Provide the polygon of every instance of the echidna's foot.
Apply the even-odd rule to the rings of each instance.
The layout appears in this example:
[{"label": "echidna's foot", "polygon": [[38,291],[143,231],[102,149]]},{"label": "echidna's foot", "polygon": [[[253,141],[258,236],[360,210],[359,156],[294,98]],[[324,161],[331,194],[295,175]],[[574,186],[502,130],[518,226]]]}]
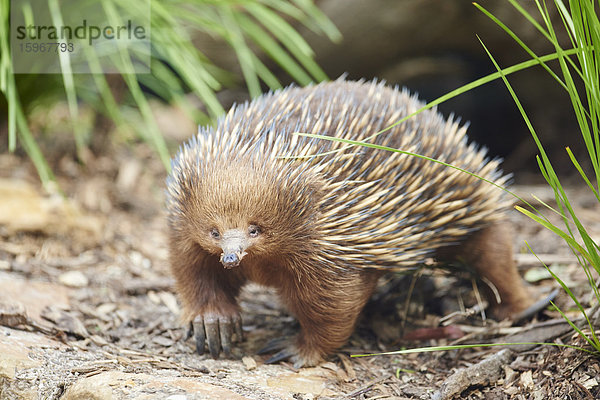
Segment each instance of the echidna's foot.
[{"label": "echidna's foot", "polygon": [[304,351],[296,345],[292,339],[285,337],[270,340],[266,345],[257,352],[259,354],[264,354],[278,351],[265,362],[265,364],[273,364],[281,361],[288,360],[293,363],[294,368],[298,368],[314,366],[323,360],[319,353],[313,350]]},{"label": "echidna's foot", "polygon": [[196,344],[197,353],[202,355],[206,344],[211,355],[214,359],[218,359],[221,348],[227,357],[231,354],[232,343],[243,340],[243,336],[241,318],[239,314],[235,314],[230,316],[219,315],[214,313],[209,313],[196,316],[192,322]]}]

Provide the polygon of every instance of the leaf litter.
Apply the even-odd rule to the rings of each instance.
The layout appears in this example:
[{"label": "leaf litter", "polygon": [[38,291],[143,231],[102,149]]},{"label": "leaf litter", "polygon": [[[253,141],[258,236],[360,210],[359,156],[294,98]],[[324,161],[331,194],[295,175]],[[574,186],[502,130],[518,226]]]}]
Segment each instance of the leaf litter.
[{"label": "leaf litter", "polygon": [[[42,357],[46,367],[40,372],[22,371],[21,379],[45,383],[40,390],[45,398],[57,398],[81,376],[89,377],[108,371],[153,374],[161,371],[212,382],[250,398],[411,398],[426,399],[467,398],[557,398],[590,399],[600,396],[599,359],[574,349],[549,346],[507,349],[483,348],[367,358],[349,358],[351,354],[391,351],[406,347],[440,346],[457,343],[528,342],[545,341],[577,345],[585,345],[561,319],[559,313],[548,309],[521,325],[482,319],[469,279],[436,271],[419,278],[410,298],[403,297],[411,283],[410,279],[394,277],[385,280],[347,345],[320,367],[295,370],[288,364],[264,365],[265,357],[254,355],[269,339],[294,333],[298,326],[282,307],[273,291],[250,284],[241,295],[246,340],[234,352],[234,360],[214,360],[195,354],[193,340],[185,340],[188,330],[178,319],[179,307],[169,272],[163,199],[164,170],[143,144],[128,150],[93,158],[84,166],[64,160],[57,165],[58,181],[66,196],[42,194],[30,163],[12,155],[0,155],[0,165],[9,166],[0,172],[0,247],[0,286],[26,289],[0,293],[0,326],[37,333],[62,343],[57,349],[45,348]],[[524,249],[523,240],[545,251],[540,257],[558,265],[577,291],[585,297],[587,281],[567,247],[534,223],[514,213],[516,257],[523,273],[531,277],[531,290],[539,296],[550,293],[557,285],[546,277]],[[600,214],[596,208],[589,225],[600,238]],[[561,292],[556,304],[570,311],[570,300]],[[55,291],[48,302],[34,300],[44,290]],[[589,202],[583,197],[574,196],[589,210]],[[517,187],[526,194],[532,187]]]}]

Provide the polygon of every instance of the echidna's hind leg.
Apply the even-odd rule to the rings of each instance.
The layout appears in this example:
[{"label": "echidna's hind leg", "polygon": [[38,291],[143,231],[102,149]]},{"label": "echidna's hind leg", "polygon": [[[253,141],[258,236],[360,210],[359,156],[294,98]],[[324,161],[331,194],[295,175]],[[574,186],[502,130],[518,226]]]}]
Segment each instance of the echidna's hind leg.
[{"label": "echidna's hind leg", "polygon": [[[528,295],[523,281],[518,272],[513,259],[513,254],[511,232],[510,226],[505,222],[497,222],[473,234],[462,244],[448,253],[448,249],[442,250],[440,256],[443,260],[449,256],[464,263],[473,268],[479,277],[483,278],[484,284],[480,286],[490,304],[492,314],[498,319],[510,318],[529,307],[533,302],[533,297]],[[495,291],[499,296],[501,301],[498,305]],[[493,289],[488,286],[492,285]]]}]

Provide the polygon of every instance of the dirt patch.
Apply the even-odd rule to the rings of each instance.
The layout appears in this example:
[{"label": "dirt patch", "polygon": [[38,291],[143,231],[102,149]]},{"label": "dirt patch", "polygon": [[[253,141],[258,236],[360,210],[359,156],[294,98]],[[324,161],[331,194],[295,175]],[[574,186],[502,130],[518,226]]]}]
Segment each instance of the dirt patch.
[{"label": "dirt patch", "polygon": [[[251,285],[244,290],[241,299],[246,340],[233,352],[234,360],[214,360],[195,354],[193,340],[186,340],[187,329],[178,319],[179,307],[168,268],[163,201],[165,171],[144,145],[109,157],[92,157],[85,167],[65,157],[54,167],[64,196],[42,194],[29,162],[14,156],[1,155],[0,206],[0,302],[23,305],[23,310],[11,309],[18,317],[0,317],[0,344],[27,348],[11,377],[4,374],[0,384],[0,398],[20,398],[29,390],[45,399],[74,398],[96,384],[99,388],[93,395],[101,399],[105,392],[117,398],[167,398],[184,394],[188,398],[249,398],[253,399],[352,398],[561,398],[588,399],[600,397],[599,359],[572,348],[545,346],[513,349],[494,361],[501,347],[352,359],[348,355],[454,343],[493,343],[533,330],[527,341],[545,340],[559,344],[586,345],[571,329],[548,328],[561,314],[548,310],[520,325],[482,319],[470,280],[440,271],[426,274],[415,282],[410,278],[387,278],[348,343],[337,355],[318,367],[294,370],[290,364],[264,365],[265,357],[254,355],[270,339],[295,333],[295,322],[280,305],[273,291]],[[527,254],[525,240],[549,263],[588,309],[593,303],[586,277],[566,245],[542,227],[515,212],[510,215],[516,228],[514,241],[520,270],[530,280],[532,292],[538,297],[550,293],[556,286],[538,262]],[[570,192],[593,238],[600,238],[600,208],[582,189],[575,188]],[[442,391],[463,368],[491,373],[485,380],[462,381],[450,395]],[[555,302],[574,319],[580,318],[569,298],[561,291]],[[542,187],[517,187],[524,194],[532,192],[551,202],[552,194]],[[31,335],[19,342],[16,332]],[[405,296],[414,282],[415,288],[410,299]],[[19,393],[15,381],[25,388]]]}]

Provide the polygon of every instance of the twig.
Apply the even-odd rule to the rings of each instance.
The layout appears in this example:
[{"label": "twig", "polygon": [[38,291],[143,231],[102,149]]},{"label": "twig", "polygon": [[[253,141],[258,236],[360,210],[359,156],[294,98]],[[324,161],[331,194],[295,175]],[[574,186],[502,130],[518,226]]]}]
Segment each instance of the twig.
[{"label": "twig", "polygon": [[378,378],[376,378],[368,382],[363,386],[350,393],[346,395],[346,397],[351,398],[366,393],[371,390],[372,386],[383,382],[393,376],[394,375],[386,375],[386,376]]}]

